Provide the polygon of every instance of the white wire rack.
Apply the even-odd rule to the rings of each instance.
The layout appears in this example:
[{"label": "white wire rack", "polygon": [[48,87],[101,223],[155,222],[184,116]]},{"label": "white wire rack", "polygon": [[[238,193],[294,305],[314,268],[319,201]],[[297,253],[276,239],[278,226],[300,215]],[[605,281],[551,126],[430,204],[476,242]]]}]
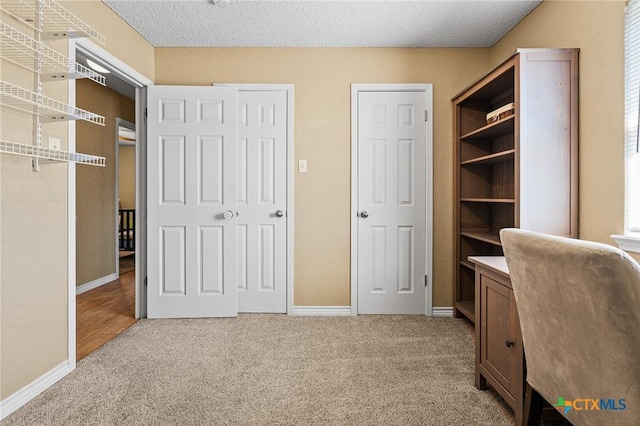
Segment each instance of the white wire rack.
[{"label": "white wire rack", "polygon": [[54,80],[68,78],[79,78],[86,77],[104,86],[105,84],[105,77],[80,64],[70,60],[65,56],[7,24],[0,22],[0,49],[2,52],[2,59],[7,60],[23,67],[33,72],[39,72],[34,65],[39,59],[43,67],[44,77],[50,80]]},{"label": "white wire rack", "polygon": [[36,93],[31,91],[4,81],[0,81],[1,106],[8,107],[20,111],[34,114],[38,114],[38,108],[42,109],[43,114],[42,117],[43,121],[83,120],[103,126],[105,125],[105,118],[103,116],[68,105],[60,101],[44,96],[40,96]]},{"label": "white wire rack", "polygon": [[30,26],[37,31],[39,30],[36,24],[40,15],[40,6],[42,5],[45,19],[44,22],[44,36],[59,37],[71,37],[75,36],[86,37],[90,37],[101,44],[105,45],[105,37],[53,0],[3,0],[0,3],[0,9],[6,13],[14,17],[20,21]]},{"label": "white wire rack", "polygon": [[4,153],[27,157],[49,160],[57,162],[73,162],[88,165],[99,166],[104,167],[106,163],[105,158],[86,154],[56,150],[28,144],[23,144],[2,140],[0,140],[0,153]]}]

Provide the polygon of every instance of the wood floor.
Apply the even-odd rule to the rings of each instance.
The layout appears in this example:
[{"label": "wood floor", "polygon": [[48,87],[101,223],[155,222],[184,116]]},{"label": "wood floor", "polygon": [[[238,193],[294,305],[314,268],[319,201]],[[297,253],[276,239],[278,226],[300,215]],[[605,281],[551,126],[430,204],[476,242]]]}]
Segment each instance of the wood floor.
[{"label": "wood floor", "polygon": [[117,280],[77,296],[76,301],[76,334],[76,357],[78,361],[115,337],[136,322],[135,315],[135,271],[131,271],[121,275]]}]

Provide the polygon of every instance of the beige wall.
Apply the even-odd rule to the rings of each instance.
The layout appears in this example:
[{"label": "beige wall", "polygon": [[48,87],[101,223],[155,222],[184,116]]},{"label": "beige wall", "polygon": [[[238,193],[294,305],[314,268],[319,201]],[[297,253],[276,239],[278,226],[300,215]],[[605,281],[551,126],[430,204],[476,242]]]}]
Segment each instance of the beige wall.
[{"label": "beige wall", "polygon": [[[31,159],[2,154],[0,158],[0,208],[1,238],[0,276],[1,302],[0,400],[4,400],[17,391],[68,359],[68,334],[67,313],[68,309],[67,180],[67,164],[45,165],[40,173],[31,172]],[[153,78],[153,48],[140,36],[98,0],[88,2],[64,1],[64,6],[98,29],[108,39],[104,48],[149,78]],[[0,138],[23,143],[32,143],[31,119],[27,116],[9,111],[3,108],[0,112]],[[30,89],[33,80],[32,74],[3,61],[0,70],[0,78]],[[43,125],[45,145],[49,136],[62,138],[62,148],[66,150],[66,123]],[[67,82],[45,83],[45,94],[66,102]],[[67,42],[55,42],[53,47],[67,54]]]},{"label": "beige wall", "polygon": [[135,146],[129,146],[121,145],[119,148],[118,166],[119,180],[119,199],[123,209],[133,209],[136,207],[135,200],[135,150]]},{"label": "beige wall", "polygon": [[76,101],[78,107],[104,116],[106,125],[102,128],[87,122],[77,122],[77,152],[89,152],[106,158],[106,167],[78,167],[76,183],[76,285],[79,286],[115,273],[116,269],[115,259],[116,253],[115,237],[117,233],[116,222],[116,148],[117,132],[116,119],[121,118],[131,122],[135,122],[135,102],[107,88],[88,80],[79,80],[76,87]]},{"label": "beige wall", "polygon": [[[625,1],[552,1],[546,0],[490,50],[492,65],[497,65],[513,53],[519,47],[580,47],[579,122],[579,238],[615,245],[610,235],[624,233],[624,13]],[[640,260],[640,255],[632,254],[635,258]]]},{"label": "beige wall", "polygon": [[434,306],[452,306],[453,267],[452,262],[452,120],[451,97],[490,68],[488,49],[243,49],[189,49],[165,48],[156,50],[156,84],[209,85],[214,82],[257,83],[293,83],[295,87],[295,158],[308,159],[308,174],[295,174],[295,252],[294,257],[295,305],[345,306],[350,304],[350,188],[351,170],[350,83],[433,83],[434,92]]}]

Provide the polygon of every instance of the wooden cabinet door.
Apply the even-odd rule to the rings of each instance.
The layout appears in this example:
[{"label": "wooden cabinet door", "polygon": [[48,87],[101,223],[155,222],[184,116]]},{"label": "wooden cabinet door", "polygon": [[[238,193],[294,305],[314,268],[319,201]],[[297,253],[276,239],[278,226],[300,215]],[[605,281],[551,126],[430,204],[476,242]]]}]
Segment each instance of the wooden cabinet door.
[{"label": "wooden cabinet door", "polygon": [[480,294],[482,306],[481,319],[481,341],[480,362],[488,371],[509,393],[513,393],[513,379],[515,375],[515,363],[513,345],[514,328],[517,323],[513,293],[509,288],[482,274],[480,285]]}]

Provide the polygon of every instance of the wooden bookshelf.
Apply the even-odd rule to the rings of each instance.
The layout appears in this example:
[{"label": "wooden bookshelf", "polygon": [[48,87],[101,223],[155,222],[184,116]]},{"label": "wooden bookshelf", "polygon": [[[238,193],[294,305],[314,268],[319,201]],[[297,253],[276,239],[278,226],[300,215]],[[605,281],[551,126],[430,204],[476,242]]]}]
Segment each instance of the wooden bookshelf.
[{"label": "wooden bookshelf", "polygon": [[[501,228],[513,227],[551,234],[577,236],[577,176],[578,118],[577,103],[578,49],[519,49],[517,53],[495,69],[453,98],[454,115],[455,223],[455,316],[463,316],[475,323],[475,281],[472,264],[466,259],[470,256],[503,255],[499,234]],[[496,122],[487,124],[486,114],[509,103],[515,103],[515,113]]]}]

